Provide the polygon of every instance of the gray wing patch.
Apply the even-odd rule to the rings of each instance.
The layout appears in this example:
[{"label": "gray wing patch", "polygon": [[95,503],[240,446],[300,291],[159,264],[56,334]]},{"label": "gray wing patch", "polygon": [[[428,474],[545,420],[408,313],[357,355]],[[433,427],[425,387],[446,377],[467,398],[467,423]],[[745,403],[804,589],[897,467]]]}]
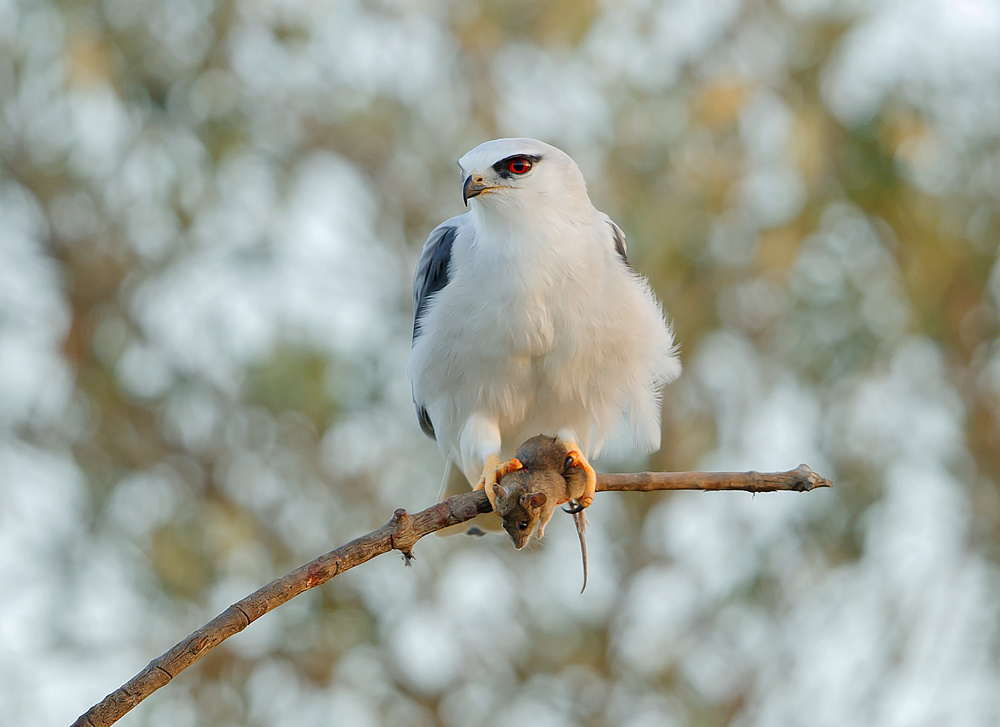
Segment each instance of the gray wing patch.
[{"label": "gray wing patch", "polygon": [[625,234],[614,222],[609,219],[608,223],[612,229],[613,238],[615,249],[626,265],[630,265],[627,256],[627,246]]},{"label": "gray wing patch", "polygon": [[449,273],[448,268],[451,256],[452,246],[457,233],[457,226],[449,226],[436,228],[425,243],[419,259],[414,284],[414,316],[412,340],[416,339],[421,333],[421,323],[431,296],[446,286],[449,281]]},{"label": "gray wing patch", "polygon": [[[458,231],[457,225],[445,225],[434,229],[424,245],[418,262],[414,283],[414,315],[412,341],[422,334],[421,324],[432,296],[437,293],[447,285],[450,279],[449,266],[453,244]],[[432,439],[436,439],[434,427],[426,408],[415,400],[416,413],[421,430]]]}]

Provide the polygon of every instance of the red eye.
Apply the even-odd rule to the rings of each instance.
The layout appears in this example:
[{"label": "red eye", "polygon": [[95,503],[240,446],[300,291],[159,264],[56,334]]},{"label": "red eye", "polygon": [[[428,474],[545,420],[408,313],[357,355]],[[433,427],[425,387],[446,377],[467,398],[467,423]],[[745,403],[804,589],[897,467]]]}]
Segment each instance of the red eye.
[{"label": "red eye", "polygon": [[509,161],[508,166],[509,171],[514,174],[521,175],[526,173],[530,170],[532,165],[529,159],[523,158],[516,158]]}]

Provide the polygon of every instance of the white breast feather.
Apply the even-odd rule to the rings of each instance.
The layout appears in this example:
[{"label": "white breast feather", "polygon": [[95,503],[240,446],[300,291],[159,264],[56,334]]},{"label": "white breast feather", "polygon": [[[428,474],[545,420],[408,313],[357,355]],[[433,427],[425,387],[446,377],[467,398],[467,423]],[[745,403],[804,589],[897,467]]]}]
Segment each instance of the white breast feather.
[{"label": "white breast feather", "polygon": [[573,430],[585,455],[594,457],[624,422],[633,445],[645,452],[657,448],[660,439],[659,388],[680,374],[671,331],[648,284],[629,269],[614,250],[610,221],[588,204],[588,215],[570,211],[579,221],[555,218],[526,228],[516,220],[484,215],[477,209],[452,221],[460,227],[452,248],[451,279],[428,306],[423,322],[425,333],[415,340],[409,367],[415,394],[431,416],[442,455],[459,464],[469,477],[483,465],[459,449],[459,434],[469,417],[479,412],[499,422],[503,457],[510,456],[521,442],[536,434]]}]

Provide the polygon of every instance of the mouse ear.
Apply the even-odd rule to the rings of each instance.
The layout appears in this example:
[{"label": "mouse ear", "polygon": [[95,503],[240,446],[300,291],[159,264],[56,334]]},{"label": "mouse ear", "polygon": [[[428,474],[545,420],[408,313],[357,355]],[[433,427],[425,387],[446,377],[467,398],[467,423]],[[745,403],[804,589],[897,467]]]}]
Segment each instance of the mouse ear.
[{"label": "mouse ear", "polygon": [[522,497],[523,502],[525,505],[529,505],[536,508],[542,507],[546,503],[547,499],[546,495],[542,492],[534,492],[536,493],[527,494]]},{"label": "mouse ear", "polygon": [[508,494],[505,488],[496,482],[493,486],[494,495],[498,498],[502,500],[507,500]]}]

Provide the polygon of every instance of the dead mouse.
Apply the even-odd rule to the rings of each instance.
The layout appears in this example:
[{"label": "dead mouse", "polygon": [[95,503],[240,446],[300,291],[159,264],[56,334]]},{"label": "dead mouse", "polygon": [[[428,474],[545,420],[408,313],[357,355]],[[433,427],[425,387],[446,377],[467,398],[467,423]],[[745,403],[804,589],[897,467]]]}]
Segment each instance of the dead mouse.
[{"label": "dead mouse", "polygon": [[574,515],[583,557],[584,581],[582,593],[587,581],[587,556],[584,535],[587,522],[583,507],[577,501],[587,490],[587,475],[563,441],[555,437],[539,435],[524,442],[513,459],[505,465],[505,469],[494,488],[496,510],[502,519],[504,528],[512,538],[516,549],[521,549],[526,545],[537,528],[537,538],[543,538],[545,528],[558,505],[572,501],[569,511]]}]

